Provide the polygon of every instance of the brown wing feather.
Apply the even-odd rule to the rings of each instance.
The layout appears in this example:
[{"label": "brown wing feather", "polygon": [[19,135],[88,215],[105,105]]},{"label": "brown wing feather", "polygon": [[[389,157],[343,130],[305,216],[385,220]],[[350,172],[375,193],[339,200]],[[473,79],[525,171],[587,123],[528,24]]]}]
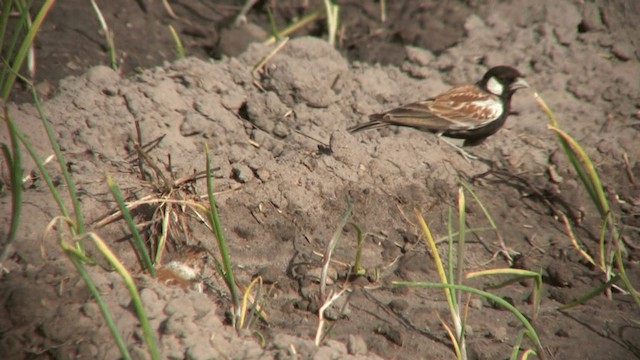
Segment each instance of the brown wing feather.
[{"label": "brown wing feather", "polygon": [[[491,95],[480,91],[475,85],[463,85],[452,89],[436,97],[430,106],[429,109],[433,114],[449,121],[451,126],[449,129],[476,128],[484,125],[484,120],[490,120],[493,113],[491,110],[486,113],[479,113],[483,108],[473,103],[479,101],[488,101],[492,99]],[[478,118],[468,116],[474,113],[481,116]]]},{"label": "brown wing feather", "polygon": [[472,118],[468,114],[483,110],[473,101],[483,101],[491,99],[491,95],[482,92],[474,85],[457,86],[434,98],[405,105],[384,113],[370,115],[370,122],[360,124],[348,129],[351,132],[383,127],[389,125],[405,126],[433,132],[441,132],[449,130],[471,129],[485,125],[484,117],[489,121],[493,112],[489,111],[479,119]]}]

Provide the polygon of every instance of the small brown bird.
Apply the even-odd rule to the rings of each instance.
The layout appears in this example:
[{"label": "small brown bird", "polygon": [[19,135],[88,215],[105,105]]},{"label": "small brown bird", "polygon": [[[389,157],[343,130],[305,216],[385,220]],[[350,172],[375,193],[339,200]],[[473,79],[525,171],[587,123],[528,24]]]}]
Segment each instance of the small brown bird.
[{"label": "small brown bird", "polygon": [[433,98],[402,106],[384,113],[374,114],[369,117],[371,121],[354,126],[347,130],[352,133],[364,130],[385,127],[391,125],[410,127],[452,138],[464,139],[464,146],[470,146],[479,144],[486,138],[495,133],[502,127],[510,112],[510,103],[512,95],[519,89],[529,86],[519,71],[509,66],[498,66],[490,69],[477,84],[465,85],[455,87]]}]

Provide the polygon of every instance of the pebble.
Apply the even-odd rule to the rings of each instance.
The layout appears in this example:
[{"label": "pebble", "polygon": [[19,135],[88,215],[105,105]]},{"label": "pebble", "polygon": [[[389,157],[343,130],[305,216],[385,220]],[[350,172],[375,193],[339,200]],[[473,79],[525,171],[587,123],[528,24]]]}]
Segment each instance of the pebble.
[{"label": "pebble", "polygon": [[186,352],[186,358],[190,360],[201,360],[218,359],[222,357],[220,353],[215,349],[211,347],[201,343],[195,345],[188,348]]},{"label": "pebble", "polygon": [[489,330],[490,335],[495,339],[500,341],[503,342],[507,340],[508,332],[507,333],[507,328],[503,326],[491,326]]},{"label": "pebble", "polygon": [[611,50],[612,54],[618,58],[619,60],[626,61],[630,60],[633,56],[635,50],[632,44],[624,42],[616,42],[613,46]]},{"label": "pebble", "polygon": [[600,12],[596,3],[588,2],[582,2],[582,20],[580,24],[580,28],[582,32],[586,32],[600,30],[604,28]]},{"label": "pebble", "polygon": [[394,313],[399,314],[403,313],[409,307],[409,303],[406,300],[402,299],[395,299],[391,301],[390,301],[388,305],[389,309],[393,311]]},{"label": "pebble", "polygon": [[348,338],[347,346],[347,350],[349,354],[354,355],[362,354],[366,354],[368,350],[367,345],[365,341],[362,336],[350,334]]},{"label": "pebble", "polygon": [[477,298],[472,298],[470,301],[470,307],[474,309],[478,309],[478,310],[483,308],[483,302],[481,299]]},{"label": "pebble", "polygon": [[146,288],[141,290],[140,295],[141,300],[143,304],[148,317],[151,319],[153,319],[163,314],[164,303],[160,301],[158,296],[152,289]]},{"label": "pebble", "polygon": [[242,183],[246,183],[252,180],[254,177],[252,170],[246,165],[237,163],[232,165],[233,177],[237,180]]}]

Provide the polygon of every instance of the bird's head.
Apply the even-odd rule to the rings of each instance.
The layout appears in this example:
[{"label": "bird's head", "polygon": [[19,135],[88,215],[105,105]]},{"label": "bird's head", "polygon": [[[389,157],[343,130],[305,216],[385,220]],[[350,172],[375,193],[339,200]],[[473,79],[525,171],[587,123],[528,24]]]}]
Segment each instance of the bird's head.
[{"label": "bird's head", "polygon": [[529,84],[524,80],[524,76],[519,71],[512,67],[506,66],[498,66],[492,68],[486,73],[478,84],[483,89],[493,94],[506,99],[510,98],[516,90],[529,87]]}]

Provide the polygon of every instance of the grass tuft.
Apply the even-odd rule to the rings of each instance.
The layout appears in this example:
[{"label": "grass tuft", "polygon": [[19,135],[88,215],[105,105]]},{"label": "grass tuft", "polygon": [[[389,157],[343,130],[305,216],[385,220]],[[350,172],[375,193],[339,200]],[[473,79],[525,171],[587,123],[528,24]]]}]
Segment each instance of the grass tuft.
[{"label": "grass tuft", "polygon": [[[453,326],[448,325],[441,319],[442,324],[452,340],[453,346],[457,359],[467,359],[467,354],[465,338],[465,329],[468,306],[461,306],[461,293],[465,292],[469,294],[480,296],[510,311],[522,324],[524,328],[524,334],[529,338],[535,349],[534,353],[544,360],[545,354],[536,331],[527,317],[518,309],[500,297],[487,291],[468,286],[463,284],[464,280],[476,277],[491,275],[510,275],[513,279],[508,283],[524,278],[534,278],[535,282],[533,307],[531,319],[535,319],[538,311],[541,294],[542,278],[540,273],[509,268],[499,269],[494,269],[465,273],[464,269],[465,233],[470,232],[466,228],[466,206],[465,188],[471,192],[470,187],[461,186],[458,190],[458,203],[457,232],[454,232],[454,224],[452,211],[449,211],[448,231],[448,243],[447,262],[448,266],[446,270],[431,232],[421,213],[416,209],[415,214],[425,236],[427,246],[436,265],[440,282],[436,283],[426,282],[407,282],[401,281],[393,282],[394,285],[439,288],[444,290]],[[521,338],[516,344],[517,348],[512,351],[516,354],[520,352]],[[454,244],[454,234],[457,234],[457,244]],[[482,206],[478,197],[474,195],[476,201]],[[483,206],[486,217],[491,218]]]},{"label": "grass tuft", "polygon": [[[626,250],[622,241],[622,230],[617,221],[617,215],[612,211],[599,174],[593,162],[580,144],[564,130],[560,129],[559,124],[554,114],[543,99],[535,92],[535,99],[551,121],[548,128],[554,132],[573,169],[579,177],[584,188],[600,215],[601,221],[599,255],[599,262],[598,267],[604,272],[606,279],[604,284],[613,284],[612,279],[619,276],[625,287],[632,297],[638,307],[640,307],[640,293],[633,286],[627,275],[623,258],[626,254]],[[565,225],[574,245],[579,252],[587,261],[594,263],[593,258],[582,249],[570,228],[569,222],[565,220]],[[589,294],[579,297],[586,300],[591,296]],[[608,286],[604,291],[610,296]]]},{"label": "grass tuft", "polygon": [[9,231],[2,250],[0,250],[0,264],[4,262],[9,253],[11,246],[16,236],[19,224],[22,205],[22,186],[23,178],[22,159],[20,145],[17,135],[17,130],[13,122],[10,118],[8,109],[5,105],[4,112],[4,117],[9,133],[11,144],[11,148],[5,144],[1,144],[2,150],[5,160],[9,167],[11,186],[12,205],[11,212],[11,221]]}]

